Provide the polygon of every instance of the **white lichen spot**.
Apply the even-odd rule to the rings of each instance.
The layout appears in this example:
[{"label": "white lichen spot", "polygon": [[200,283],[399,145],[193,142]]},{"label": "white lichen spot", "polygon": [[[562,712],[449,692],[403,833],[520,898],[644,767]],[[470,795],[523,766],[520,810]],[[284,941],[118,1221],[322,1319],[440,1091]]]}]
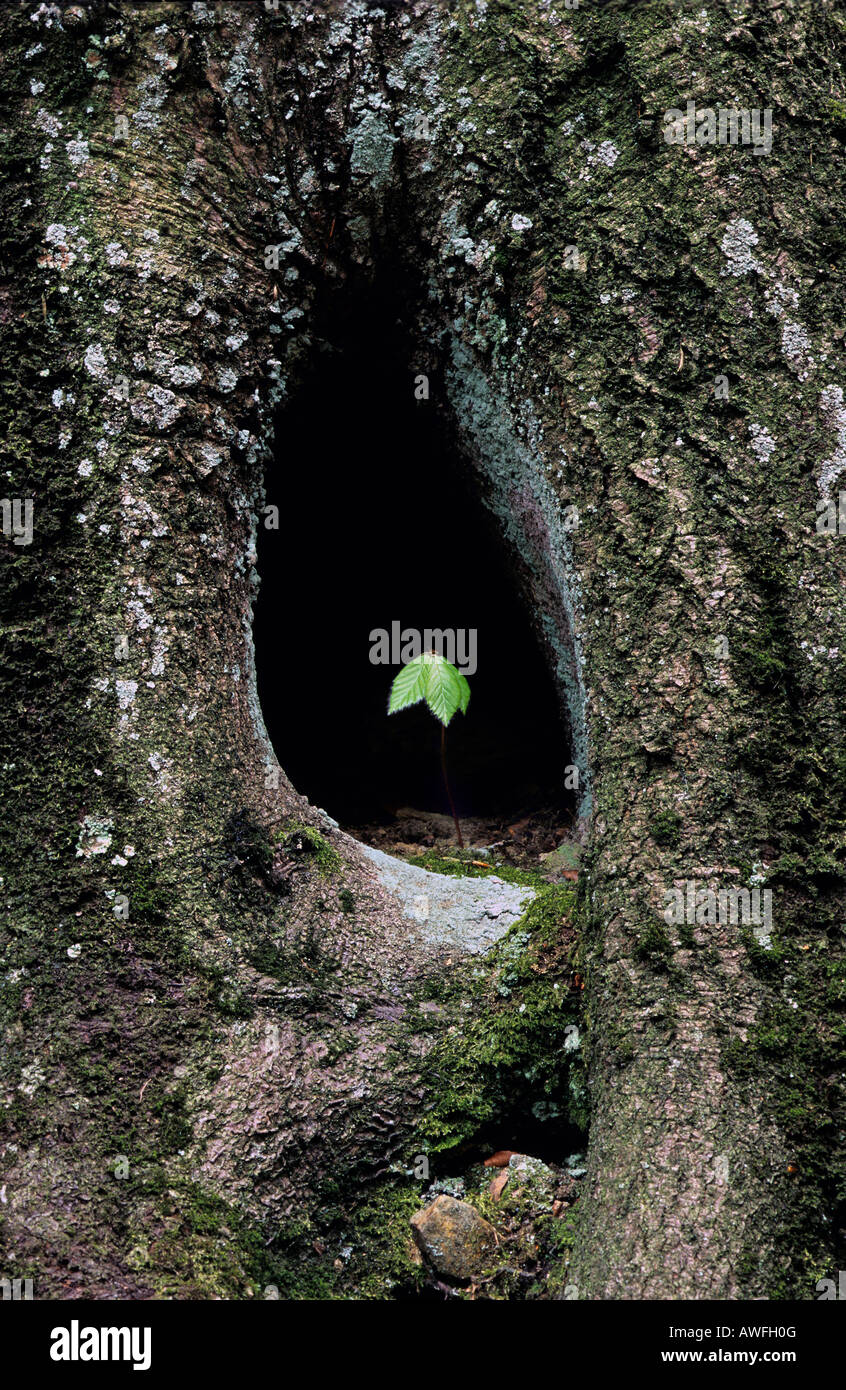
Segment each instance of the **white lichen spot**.
[{"label": "white lichen spot", "polygon": [[806,330],[802,324],[791,320],[785,320],[782,324],[782,351],[792,368],[804,376],[801,370],[809,361],[808,356],[811,344]]},{"label": "white lichen spot", "polygon": [[154,385],[146,392],[146,397],[133,401],[130,408],[134,417],[148,423],[155,423],[160,430],[168,428],[180,415],[183,403],[170,389]]},{"label": "white lichen spot", "polygon": [[228,393],[235,389],[238,381],[238,376],[232,369],[227,367],[219,370],[217,376],[219,388],[223,393]]},{"label": "white lichen spot", "polygon": [[105,254],[107,262],[110,266],[115,267],[124,265],[128,260],[128,254],[125,248],[118,242],[109,242],[105,248]]},{"label": "white lichen spot", "polygon": [[55,138],[60,132],[62,128],[62,123],[43,108],[40,108],[35,117],[35,124],[41,130],[50,138]]},{"label": "white lichen spot", "polygon": [[764,268],[752,254],[752,248],[760,242],[758,235],[749,221],[743,218],[736,218],[728,224],[721,242],[721,248],[728,261],[728,266],[721,270],[721,275],[741,276],[753,271],[760,271]]},{"label": "white lichen spot", "polygon": [[[55,223],[47,227],[45,234],[45,240],[51,249],[38,257],[39,266],[60,270],[67,269],[76,259],[76,253],[70,249],[71,232],[75,229],[70,229],[61,224]],[[89,244],[82,238],[78,244]]]},{"label": "white lichen spot", "polygon": [[135,598],[128,601],[127,608],[133,619],[135,625],[138,630],[143,631],[152,627],[153,618],[144,605],[140,598]]},{"label": "white lichen spot", "polygon": [[84,365],[89,374],[96,378],[101,380],[107,376],[108,367],[103,347],[101,343],[93,343],[88,346],[84,355]]},{"label": "white lichen spot", "polygon": [[843,389],[835,385],[829,385],[822,391],[820,399],[820,409],[825,423],[829,429],[835,432],[837,439],[836,447],[833,454],[822,464],[818,481],[818,486],[821,496],[826,497],[830,496],[834,484],[841,474],[846,471],[846,410]]},{"label": "white lichen spot", "polygon": [[201,380],[202,374],[201,369],[194,365],[186,365],[180,364],[172,368],[170,375],[170,380],[173,385],[180,386],[188,386],[196,384]]},{"label": "white lichen spot", "polygon": [[512,229],[517,233],[521,233],[531,228],[533,224],[532,219],[522,214],[516,213],[512,216],[511,225]]},{"label": "white lichen spot", "polygon": [[254,46],[252,38],[250,37],[241,41],[236,47],[229,62],[228,73],[223,83],[223,88],[232,98],[235,105],[242,106],[247,96],[239,92],[239,87],[246,82],[251,70],[250,51]]},{"label": "white lichen spot", "polygon": [[169,641],[166,631],[162,627],[157,627],[152,649],[151,675],[156,676],[164,675],[165,670],[165,662]]},{"label": "white lichen spot", "polygon": [[160,123],[158,112],[166,100],[167,90],[164,83],[158,75],[151,75],[143,80],[139,85],[141,99],[137,109],[133,114],[132,121],[142,129],[152,132],[156,130]]},{"label": "white lichen spot", "polygon": [[131,680],[123,680],[117,679],[115,685],[120,710],[128,710],[134,702],[138,687],[138,682]]},{"label": "white lichen spot", "polygon": [[70,163],[75,167],[79,167],[90,160],[90,152],[88,140],[83,139],[79,133],[76,139],[67,141],[66,146],[67,155]]},{"label": "white lichen spot", "polygon": [[762,464],[766,465],[776,446],[776,442],[766,428],[756,423],[751,423],[748,428],[752,439],[750,447]]},{"label": "white lichen spot", "polygon": [[765,291],[765,300],[768,313],[777,318],[783,317],[786,305],[797,310],[799,303],[799,297],[796,291],[781,281],[778,281]]},{"label": "white lichen spot", "polygon": [[56,3],[41,3],[30,15],[30,22],[37,23],[49,29],[55,24],[58,29],[62,31],[62,11]]},{"label": "white lichen spot", "polygon": [[39,1061],[35,1061],[22,1068],[20,1082],[17,1089],[30,1100],[40,1085],[44,1083],[46,1076]]},{"label": "white lichen spot", "polygon": [[[588,165],[601,165],[609,168],[613,167],[619,157],[619,150],[610,140],[604,140],[596,147],[591,146],[587,161]],[[582,142],[586,145],[590,142]]]},{"label": "white lichen spot", "polygon": [[220,465],[223,461],[224,456],[222,451],[211,443],[205,443],[200,446],[197,464],[197,470],[203,478]]},{"label": "white lichen spot", "polygon": [[147,761],[155,776],[157,788],[162,796],[169,797],[175,791],[174,780],[170,771],[170,760],[158,752],[154,752],[149,756]]},{"label": "white lichen spot", "polygon": [[393,158],[393,150],[397,139],[380,113],[368,110],[347,138],[352,146],[350,169],[355,176],[370,177],[371,188],[378,189],[386,183],[389,177]]},{"label": "white lichen spot", "polygon": [[76,856],[89,858],[96,855],[106,854],[112,842],[111,831],[113,827],[113,820],[86,815],[82,821],[76,848]]}]

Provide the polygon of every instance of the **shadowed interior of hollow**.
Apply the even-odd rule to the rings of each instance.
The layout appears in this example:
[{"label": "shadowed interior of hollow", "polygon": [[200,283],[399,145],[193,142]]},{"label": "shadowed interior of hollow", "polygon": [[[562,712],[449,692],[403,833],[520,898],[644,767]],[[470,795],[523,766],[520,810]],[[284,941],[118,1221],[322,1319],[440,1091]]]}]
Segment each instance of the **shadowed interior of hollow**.
[{"label": "shadowed interior of hollow", "polygon": [[260,526],[258,550],[261,585],[254,621],[258,690],[265,721],[278,758],[297,789],[343,823],[387,819],[400,806],[448,812],[440,771],[440,726],[423,705],[388,717],[388,695],[398,666],[372,662],[375,631],[442,629],[464,634],[464,651],[477,652],[468,714],[454,716],[447,733],[450,779],[460,815],[526,815],[542,805],[571,810],[573,794],[563,788],[569,752],[557,694],[494,522],[476,496],[438,404],[441,383],[431,375],[428,400],[415,400],[416,369],[389,297],[371,297],[349,303],[333,328],[333,348],[316,354],[313,372],[276,424],[276,455],[268,475],[267,502],[279,506],[279,530]]}]

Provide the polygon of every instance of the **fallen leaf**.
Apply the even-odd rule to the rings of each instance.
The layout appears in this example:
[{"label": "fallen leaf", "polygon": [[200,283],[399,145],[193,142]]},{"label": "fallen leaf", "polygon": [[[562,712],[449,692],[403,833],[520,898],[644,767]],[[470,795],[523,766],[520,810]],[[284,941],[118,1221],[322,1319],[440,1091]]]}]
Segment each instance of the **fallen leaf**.
[{"label": "fallen leaf", "polygon": [[508,1150],[501,1150],[496,1152],[484,1161],[484,1166],[488,1167],[503,1168],[507,1167],[510,1159],[514,1151]]},{"label": "fallen leaf", "polygon": [[489,1191],[490,1195],[495,1201],[499,1200],[508,1181],[510,1174],[508,1168],[503,1168],[491,1182],[489,1186]]}]

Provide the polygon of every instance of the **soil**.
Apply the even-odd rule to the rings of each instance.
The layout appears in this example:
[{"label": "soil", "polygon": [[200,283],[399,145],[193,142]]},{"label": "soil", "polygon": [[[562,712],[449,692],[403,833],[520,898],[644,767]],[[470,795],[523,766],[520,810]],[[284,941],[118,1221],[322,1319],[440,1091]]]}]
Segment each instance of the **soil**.
[{"label": "soil", "polygon": [[461,854],[458,850],[454,822],[448,815],[411,808],[399,808],[391,820],[344,827],[359,840],[397,858],[408,859],[432,850],[443,859],[455,858],[456,864],[467,863],[469,849],[477,854],[476,868],[494,867],[494,863],[538,873],[552,881],[576,877],[578,847],[571,838],[571,824],[568,813],[557,807],[547,806],[515,817],[469,817],[460,821],[465,848]]}]

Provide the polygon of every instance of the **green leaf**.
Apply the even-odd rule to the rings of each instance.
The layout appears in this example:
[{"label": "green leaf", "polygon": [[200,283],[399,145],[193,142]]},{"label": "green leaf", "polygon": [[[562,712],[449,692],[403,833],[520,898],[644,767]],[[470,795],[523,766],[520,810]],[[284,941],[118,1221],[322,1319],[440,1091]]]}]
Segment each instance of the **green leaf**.
[{"label": "green leaf", "polygon": [[455,667],[436,652],[425,652],[403,666],[393,681],[389,701],[388,713],[392,714],[416,704],[423,698],[434,716],[446,727],[457,710],[466,713],[470,697],[470,689],[467,680]]},{"label": "green leaf", "polygon": [[470,698],[470,688],[468,682],[462,673],[456,670],[456,675],[460,684],[461,696],[460,709],[462,714],[466,714]]},{"label": "green leaf", "polygon": [[427,705],[434,716],[446,727],[453,716],[460,707],[464,698],[459,674],[454,666],[436,653],[427,653],[428,663],[428,676],[425,695]]},{"label": "green leaf", "polygon": [[392,714],[415,704],[425,697],[428,675],[428,666],[422,654],[402,667],[393,681],[390,694],[388,712]]}]

